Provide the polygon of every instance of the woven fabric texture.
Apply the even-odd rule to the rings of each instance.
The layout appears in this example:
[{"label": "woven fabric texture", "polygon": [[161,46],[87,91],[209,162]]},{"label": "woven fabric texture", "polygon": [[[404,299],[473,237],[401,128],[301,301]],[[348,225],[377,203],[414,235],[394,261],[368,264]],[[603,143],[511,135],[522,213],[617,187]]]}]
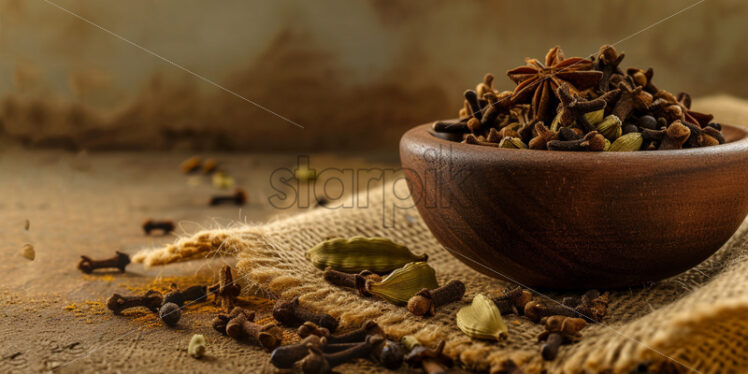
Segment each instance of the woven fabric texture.
[{"label": "woven fabric texture", "polygon": [[[314,310],[328,313],[340,319],[342,327],[356,327],[368,319],[375,319],[394,338],[413,333],[424,342],[434,344],[443,339],[447,341],[445,351],[467,368],[478,370],[498,370],[506,359],[511,359],[527,372],[539,372],[545,369],[551,372],[611,371],[625,374],[642,363],[679,372],[694,369],[703,372],[731,372],[748,370],[748,255],[748,222],[744,224],[726,245],[702,264],[678,276],[640,288],[611,291],[609,314],[600,324],[591,324],[583,330],[584,337],[579,343],[562,347],[556,361],[546,363],[540,358],[537,337],[543,328],[521,317],[507,316],[509,340],[498,343],[469,339],[455,325],[455,314],[460,307],[468,304],[476,293],[495,292],[511,284],[479,274],[459,261],[438,243],[421,220],[414,208],[385,211],[382,202],[393,197],[388,194],[406,195],[404,182],[367,191],[368,207],[347,209],[320,209],[263,225],[201,232],[167,247],[141,252],[135,256],[134,261],[154,265],[218,255],[238,256],[237,270],[242,284],[278,298],[301,296],[301,304]],[[348,237],[364,235],[389,238],[409,247],[415,253],[427,253],[441,285],[452,279],[464,280],[468,291],[462,301],[439,309],[434,317],[426,318],[412,316],[405,309],[374,298],[362,298],[352,291],[331,286],[322,279],[322,273],[304,257],[308,249],[328,237]],[[542,293],[557,300],[568,294]]]},{"label": "woven fabric texture", "polygon": [[[748,373],[748,223],[748,219],[721,249],[701,264],[677,276],[637,288],[612,290],[610,296],[609,315],[600,323],[587,326],[579,343],[562,347],[555,362],[543,362],[537,337],[544,328],[522,317],[506,316],[510,338],[500,343],[474,340],[466,336],[455,326],[455,314],[460,307],[468,305],[475,294],[495,292],[511,285],[483,275],[464,265],[435,240],[415,209],[391,209],[385,202],[397,201],[408,193],[404,182],[372,188],[356,197],[358,207],[334,209],[321,208],[296,216],[284,218],[262,225],[203,231],[166,247],[141,251],[132,259],[152,266],[219,255],[236,256],[239,281],[251,289],[279,298],[299,296],[302,306],[340,318],[342,328],[357,327],[366,319],[374,319],[394,338],[413,333],[424,343],[435,345],[442,340],[446,341],[445,351],[467,369],[498,372],[509,358],[527,372],[575,373],[590,372],[628,373],[643,364],[658,372]],[[426,253],[441,285],[455,278],[464,281],[468,290],[462,301],[438,309],[435,316],[428,318],[414,317],[405,309],[374,298],[363,298],[352,291],[331,286],[322,279],[322,273],[304,257],[307,250],[326,238],[353,236],[383,237],[408,246],[415,254]],[[748,104],[744,101],[727,97],[717,96],[702,100],[696,109],[714,113],[725,123],[748,124]],[[542,293],[557,301],[570,294]]]}]

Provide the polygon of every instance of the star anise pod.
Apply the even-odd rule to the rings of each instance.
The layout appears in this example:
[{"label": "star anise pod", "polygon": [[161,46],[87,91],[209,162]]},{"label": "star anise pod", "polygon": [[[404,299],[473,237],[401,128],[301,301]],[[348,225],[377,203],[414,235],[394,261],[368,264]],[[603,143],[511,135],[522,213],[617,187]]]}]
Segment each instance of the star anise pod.
[{"label": "star anise pod", "polygon": [[555,114],[555,109],[559,101],[557,90],[563,83],[567,83],[572,94],[581,95],[581,91],[594,87],[602,77],[603,72],[592,70],[593,64],[592,60],[579,57],[565,58],[560,48],[556,46],[545,55],[545,65],[535,59],[526,59],[526,65],[511,70],[506,73],[517,85],[513,93],[513,101],[517,103],[531,103],[534,117],[547,123],[551,121]]}]

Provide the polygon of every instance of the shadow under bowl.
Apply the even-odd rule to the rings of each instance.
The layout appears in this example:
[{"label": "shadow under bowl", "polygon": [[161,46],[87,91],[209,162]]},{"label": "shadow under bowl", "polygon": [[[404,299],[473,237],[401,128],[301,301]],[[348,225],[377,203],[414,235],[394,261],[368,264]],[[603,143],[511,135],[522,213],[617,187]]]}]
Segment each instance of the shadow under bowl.
[{"label": "shadow under bowl", "polygon": [[727,143],[717,146],[667,151],[613,152],[596,153],[503,149],[453,142],[433,136],[427,123],[405,132],[400,143],[400,157],[409,188],[420,215],[440,243],[458,259],[481,273],[531,287],[566,289],[610,288],[639,285],[678,274],[700,263],[720,248],[735,232],[748,213],[748,131],[732,126],[722,126]]}]

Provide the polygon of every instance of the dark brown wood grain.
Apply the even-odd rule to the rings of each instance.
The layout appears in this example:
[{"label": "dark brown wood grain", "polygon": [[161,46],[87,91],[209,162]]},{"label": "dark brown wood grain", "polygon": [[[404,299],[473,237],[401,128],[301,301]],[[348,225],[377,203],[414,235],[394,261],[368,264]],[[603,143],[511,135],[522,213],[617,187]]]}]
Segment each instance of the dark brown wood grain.
[{"label": "dark brown wood grain", "polygon": [[430,135],[428,123],[411,129],[401,139],[400,154],[408,185],[420,214],[434,235],[455,257],[482,273],[533,287],[576,289],[632,286],[669,277],[689,269],[711,255],[731,237],[748,213],[748,132],[738,127],[724,126],[724,134],[728,142],[724,145],[683,150],[597,153],[502,149],[453,142]]}]

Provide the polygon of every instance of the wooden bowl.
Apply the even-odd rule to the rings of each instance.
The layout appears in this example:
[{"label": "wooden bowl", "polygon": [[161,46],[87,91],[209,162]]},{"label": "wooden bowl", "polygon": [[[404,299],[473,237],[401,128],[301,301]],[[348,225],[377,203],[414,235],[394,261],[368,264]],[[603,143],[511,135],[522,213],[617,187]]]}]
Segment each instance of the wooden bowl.
[{"label": "wooden bowl", "polygon": [[411,194],[424,221],[438,240],[457,258],[481,273],[532,287],[579,289],[632,286],[669,277],[695,266],[719,249],[735,232],[748,213],[748,131],[734,126],[722,126],[727,144],[711,147],[666,151],[592,153],[505,149],[458,143],[434,137],[428,124],[416,127],[405,133],[400,142],[400,157]]}]

